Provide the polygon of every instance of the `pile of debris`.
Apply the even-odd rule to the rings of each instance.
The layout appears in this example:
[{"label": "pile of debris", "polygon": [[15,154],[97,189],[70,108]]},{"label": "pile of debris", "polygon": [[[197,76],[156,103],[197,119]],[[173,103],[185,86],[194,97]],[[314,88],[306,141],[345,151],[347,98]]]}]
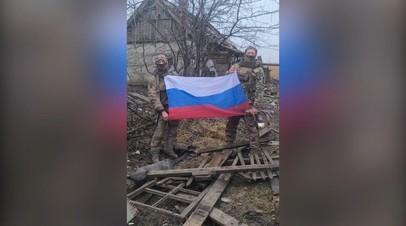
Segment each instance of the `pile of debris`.
[{"label": "pile of debris", "polygon": [[[279,194],[279,156],[271,155],[266,151],[256,154],[245,152],[244,144],[237,144],[233,145],[214,149],[200,150],[201,153],[220,151],[220,153],[215,153],[212,158],[206,157],[197,168],[156,170],[148,170],[144,168],[137,169],[128,176],[136,182],[142,182],[149,178],[150,180],[134,191],[130,192],[127,196],[129,205],[140,209],[177,219],[179,223],[183,223],[183,225],[202,225],[209,218],[220,225],[233,225],[231,222],[239,223],[235,225],[245,225],[233,217],[214,207],[216,203],[227,186],[233,174],[238,174],[248,181],[265,180],[270,180],[274,194]],[[172,168],[174,163],[178,160],[166,160],[153,164],[149,168]],[[164,204],[172,201],[178,202],[172,206]],[[237,148],[242,146],[244,149]]]},{"label": "pile of debris", "polygon": [[150,139],[154,131],[156,119],[151,106],[148,101],[145,87],[129,87],[128,92],[128,168],[127,172],[128,182],[128,205],[127,212],[129,225],[215,225],[278,225],[279,203],[279,116],[279,97],[273,85],[269,84],[265,92],[268,102],[264,103],[259,116],[262,153],[250,154],[246,135],[243,131],[243,122],[239,125],[236,143],[227,146],[223,145],[226,119],[210,119],[182,120],[180,125],[175,148],[175,152],[181,157],[176,160],[167,159],[148,166],[150,162],[149,149]]}]

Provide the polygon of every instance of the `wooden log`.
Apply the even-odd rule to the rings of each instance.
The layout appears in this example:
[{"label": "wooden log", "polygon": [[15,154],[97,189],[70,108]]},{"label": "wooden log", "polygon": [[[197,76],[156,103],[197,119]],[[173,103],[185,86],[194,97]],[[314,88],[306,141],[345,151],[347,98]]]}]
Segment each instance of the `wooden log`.
[{"label": "wooden log", "polygon": [[225,174],[221,174],[216,181],[210,188],[208,192],[200,202],[197,207],[195,211],[194,211],[183,225],[184,226],[201,226],[207,218],[219,198],[229,182],[224,180],[225,176]]},{"label": "wooden log", "polygon": [[190,176],[196,174],[203,175],[205,174],[210,175],[214,173],[222,173],[235,172],[254,171],[270,169],[279,169],[279,165],[275,164],[269,164],[265,165],[256,165],[234,166],[213,167],[205,168],[197,168],[181,169],[167,170],[151,171],[147,173],[147,177],[159,177],[182,176]]},{"label": "wooden log", "polygon": [[215,223],[221,226],[248,226],[248,225],[239,221],[233,217],[216,208],[213,208],[209,216]]}]

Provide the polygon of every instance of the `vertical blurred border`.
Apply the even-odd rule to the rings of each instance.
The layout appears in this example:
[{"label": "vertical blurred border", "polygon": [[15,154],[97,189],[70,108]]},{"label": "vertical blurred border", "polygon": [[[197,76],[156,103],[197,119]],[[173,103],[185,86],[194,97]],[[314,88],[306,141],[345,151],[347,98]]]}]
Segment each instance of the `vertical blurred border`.
[{"label": "vertical blurred border", "polygon": [[400,0],[384,1],[322,1],[318,0],[302,1],[281,1],[280,58],[280,138],[281,172],[283,176],[281,180],[281,197],[280,220],[281,225],[307,225],[311,226],[338,225],[370,226],[374,225],[404,225],[405,199],[405,179],[404,110],[404,65],[405,59],[400,50],[404,43],[404,16],[405,2]]},{"label": "vertical blurred border", "polygon": [[126,2],[117,0],[85,1],[66,0],[54,1],[37,0],[33,1],[16,0],[3,2],[5,47],[4,106],[3,127],[5,136],[4,169],[6,181],[3,187],[6,191],[2,200],[3,210],[2,225],[124,225],[126,217],[126,184],[125,180],[126,166]]}]

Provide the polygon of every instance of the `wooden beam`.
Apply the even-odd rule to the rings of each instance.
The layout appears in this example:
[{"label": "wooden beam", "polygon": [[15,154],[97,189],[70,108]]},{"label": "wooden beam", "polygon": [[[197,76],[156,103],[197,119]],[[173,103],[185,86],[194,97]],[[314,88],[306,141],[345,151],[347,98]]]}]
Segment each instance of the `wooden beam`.
[{"label": "wooden beam", "polygon": [[[194,179],[194,177],[193,176],[189,177],[189,178],[186,184],[186,187],[189,187],[193,181]],[[204,159],[198,167],[199,168],[203,168],[206,163],[208,159],[207,157],[205,158]]]},{"label": "wooden beam", "polygon": [[198,197],[196,198],[194,202],[190,203],[188,207],[185,208],[182,212],[181,216],[185,218],[188,217],[189,217],[190,213],[195,209],[197,205],[203,198],[208,193],[209,189],[209,187],[208,187],[200,193]]},{"label": "wooden beam", "polygon": [[162,209],[148,205],[135,201],[129,200],[129,202],[130,202],[134,205],[140,210],[146,210],[152,212],[156,212],[169,217],[175,217],[180,219],[183,220],[186,218],[184,217],[179,214],[172,212],[168,210]]},{"label": "wooden beam", "polygon": [[156,202],[151,206],[156,207],[165,201],[169,198],[168,194],[176,194],[176,191],[177,193],[180,189],[181,188],[185,186],[185,185],[186,184],[182,183],[180,184],[169,192],[169,193]]},{"label": "wooden beam", "polygon": [[[261,162],[258,154],[256,154],[254,155],[256,162],[257,165],[262,165],[262,163]],[[260,171],[261,178],[264,180],[266,179],[265,173],[262,171]]]},{"label": "wooden beam", "polygon": [[146,183],[142,186],[136,190],[128,194],[127,193],[127,198],[130,199],[134,198],[135,197],[143,192],[144,192],[145,189],[153,186],[157,183],[157,180],[155,179]]},{"label": "wooden beam", "polygon": [[261,137],[265,135],[274,129],[270,127],[266,127],[268,128],[265,128],[259,131],[259,136]]},{"label": "wooden beam", "polygon": [[[192,195],[198,196],[201,193],[196,191],[183,188],[182,188],[178,190],[180,191],[178,192],[181,192]],[[172,189],[176,188],[175,186],[171,185],[158,185],[163,188]]]},{"label": "wooden beam", "polygon": [[[238,162],[239,158],[240,157],[236,156],[232,164],[232,166],[235,166]],[[231,173],[227,173],[225,177],[225,180],[228,181],[230,179],[231,175]]]},{"label": "wooden beam", "polygon": [[[230,165],[233,163],[234,159],[229,159],[225,162]],[[248,158],[242,158],[245,164],[246,163],[248,162],[249,164],[250,159]],[[271,158],[273,159],[277,159],[275,160],[279,159],[279,155],[272,155]],[[274,160],[275,164],[277,161]],[[266,155],[265,158],[267,158]],[[263,160],[263,157],[262,158]]]},{"label": "wooden beam", "polygon": [[[267,157],[266,157],[264,152],[261,152],[262,158],[265,164],[269,164],[268,163]],[[271,179],[273,178],[273,174],[272,174],[271,170],[267,170],[268,177]]]},{"label": "wooden beam", "polygon": [[[245,166],[245,162],[243,161],[245,161],[242,156],[241,150],[238,150],[237,153],[238,156],[240,161],[241,165]],[[250,178],[251,180],[251,178],[248,173],[239,172],[240,174],[241,175],[246,178]]]},{"label": "wooden beam", "polygon": [[229,182],[224,180],[225,178],[225,174],[221,174],[216,181],[210,188],[208,192],[200,202],[195,210],[183,225],[184,226],[201,226],[205,221],[209,215],[217,201],[226,187]]},{"label": "wooden beam", "polygon": [[248,226],[248,225],[239,221],[233,217],[216,208],[213,208],[209,216],[215,223],[221,226]]},{"label": "wooden beam", "polygon": [[271,169],[279,169],[279,165],[275,164],[265,164],[263,165],[256,165],[234,166],[213,167],[205,168],[197,168],[181,169],[167,170],[151,171],[147,173],[147,177],[160,177],[181,176],[185,176],[200,175],[218,173],[240,172],[247,171],[251,171]]},{"label": "wooden beam", "polygon": [[193,199],[189,199],[177,196],[173,194],[167,193],[152,189],[148,188],[146,188],[145,191],[146,192],[156,195],[163,196],[163,197],[167,196],[168,198],[176,200],[182,202],[187,203],[191,203],[195,200]]}]

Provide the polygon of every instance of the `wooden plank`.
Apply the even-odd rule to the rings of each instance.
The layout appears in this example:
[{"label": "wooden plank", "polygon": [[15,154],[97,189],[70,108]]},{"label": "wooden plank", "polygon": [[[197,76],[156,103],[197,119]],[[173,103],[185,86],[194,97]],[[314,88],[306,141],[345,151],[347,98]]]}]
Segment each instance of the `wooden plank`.
[{"label": "wooden plank", "polygon": [[195,209],[197,205],[205,196],[208,192],[210,187],[207,187],[206,189],[201,192],[194,202],[190,203],[189,206],[186,207],[181,214],[181,216],[185,218],[189,216],[194,209]]},{"label": "wooden plank", "polygon": [[222,153],[224,154],[222,155],[223,157],[219,164],[217,165],[220,166],[224,165],[224,164],[230,156],[232,152],[232,150],[230,149],[226,149],[228,150],[224,150]]},{"label": "wooden plank", "polygon": [[231,216],[216,208],[213,208],[209,216],[215,223],[221,226],[249,226],[246,224],[238,221],[238,220]]},{"label": "wooden plank", "polygon": [[135,197],[143,192],[144,192],[145,189],[151,187],[155,185],[157,181],[156,179],[153,180],[146,183],[142,186],[136,190],[128,194],[127,193],[127,198],[130,199],[134,198]]},{"label": "wooden plank", "polygon": [[210,162],[209,162],[207,166],[210,167],[215,167],[220,165],[220,163],[222,160],[224,156],[223,157],[223,153],[215,153],[213,156],[213,157]]},{"label": "wooden plank", "polygon": [[[181,188],[180,190],[179,188],[179,192],[183,192],[184,193],[193,195],[197,196],[201,193],[196,191],[183,188]],[[160,185],[160,187],[166,188],[168,189],[172,189],[176,188],[175,186],[171,185]]]},{"label": "wooden plank", "polygon": [[168,210],[162,209],[155,207],[150,206],[136,201],[129,200],[129,202],[130,202],[134,205],[140,210],[144,210],[149,211],[155,213],[159,213],[166,216],[171,217],[175,217],[181,219],[179,220],[183,220],[186,218],[179,214],[172,212]]},{"label": "wooden plank", "polygon": [[[238,162],[239,158],[240,157],[236,156],[232,164],[232,166],[235,166]],[[228,181],[230,179],[231,175],[231,173],[227,173],[225,177],[225,180]]]},{"label": "wooden plank", "polygon": [[[256,154],[254,155],[256,162],[256,164],[261,165],[262,163],[261,162],[258,154]],[[261,178],[264,180],[266,179],[265,173],[262,171],[260,171]]]},{"label": "wooden plank", "polygon": [[158,185],[165,184],[168,180],[172,179],[169,177],[167,178],[165,178],[157,182],[156,185]]},{"label": "wooden plank", "polygon": [[[250,163],[251,165],[255,165],[254,158],[252,154],[250,152],[249,158],[250,156]],[[256,172],[254,171],[249,172],[252,173],[252,177],[255,182],[257,178]]]},{"label": "wooden plank", "polygon": [[146,203],[153,195],[148,193],[142,193],[141,195],[137,196],[135,200],[133,201],[137,201],[142,203]]},{"label": "wooden plank", "polygon": [[265,135],[274,129],[270,127],[266,127],[268,128],[265,128],[259,131],[259,136],[261,137]]},{"label": "wooden plank", "polygon": [[[273,159],[269,153],[264,151],[264,153],[268,159],[268,161],[272,164],[278,165],[279,167],[279,161],[275,160],[273,160]],[[276,171],[276,174],[279,175],[279,173],[280,172]]]},{"label": "wooden plank", "polygon": [[201,226],[207,218],[219,198],[229,182],[224,180],[225,176],[225,174],[221,174],[214,184],[211,186],[209,191],[208,192],[200,202],[195,210],[183,225],[184,226]]},{"label": "wooden plank", "polygon": [[157,177],[180,176],[190,176],[194,174],[192,173],[198,173],[199,175],[217,173],[241,172],[246,171],[254,171],[270,169],[279,169],[279,165],[273,164],[261,165],[257,165],[253,164],[255,165],[235,166],[212,167],[204,168],[197,168],[181,169],[167,170],[151,171],[147,173],[148,178],[149,177]]},{"label": "wooden plank", "polygon": [[189,179],[186,177],[171,177],[169,178],[175,181],[186,181]]},{"label": "wooden plank", "polygon": [[[186,187],[189,187],[193,181],[194,177],[192,176],[190,177],[189,178],[186,184]],[[206,163],[208,159],[207,156],[200,164],[198,167],[199,168],[203,168],[203,167]]]},{"label": "wooden plank", "polygon": [[[279,159],[279,155],[271,155],[271,157],[274,161],[278,159]],[[228,159],[226,162],[226,163],[231,165],[234,160],[235,159]],[[247,164],[245,163],[250,161],[250,159],[248,158],[241,158],[243,159],[245,164]]]},{"label": "wooden plank", "polygon": [[[241,165],[245,166],[246,165],[243,157],[242,156],[241,150],[238,150],[237,153],[238,156],[240,161]],[[248,178],[251,180],[252,179],[248,173],[240,172],[240,173],[243,177]]]},{"label": "wooden plank", "polygon": [[[262,158],[265,164],[268,164],[268,161],[266,156],[264,152],[261,152]],[[273,178],[273,174],[272,174],[271,170],[267,170],[268,177],[271,179]]]},{"label": "wooden plank", "polygon": [[169,193],[156,202],[151,206],[156,207],[165,201],[169,198],[168,194],[176,194],[176,192],[178,192],[180,188],[184,187],[186,185],[184,183],[180,184],[169,192]]},{"label": "wooden plank", "polygon": [[176,200],[182,202],[187,203],[191,203],[195,200],[194,199],[190,199],[177,196],[176,195],[167,193],[152,189],[148,188],[146,188],[145,191],[146,192],[157,195],[165,197],[166,196],[168,196],[168,198]]}]

